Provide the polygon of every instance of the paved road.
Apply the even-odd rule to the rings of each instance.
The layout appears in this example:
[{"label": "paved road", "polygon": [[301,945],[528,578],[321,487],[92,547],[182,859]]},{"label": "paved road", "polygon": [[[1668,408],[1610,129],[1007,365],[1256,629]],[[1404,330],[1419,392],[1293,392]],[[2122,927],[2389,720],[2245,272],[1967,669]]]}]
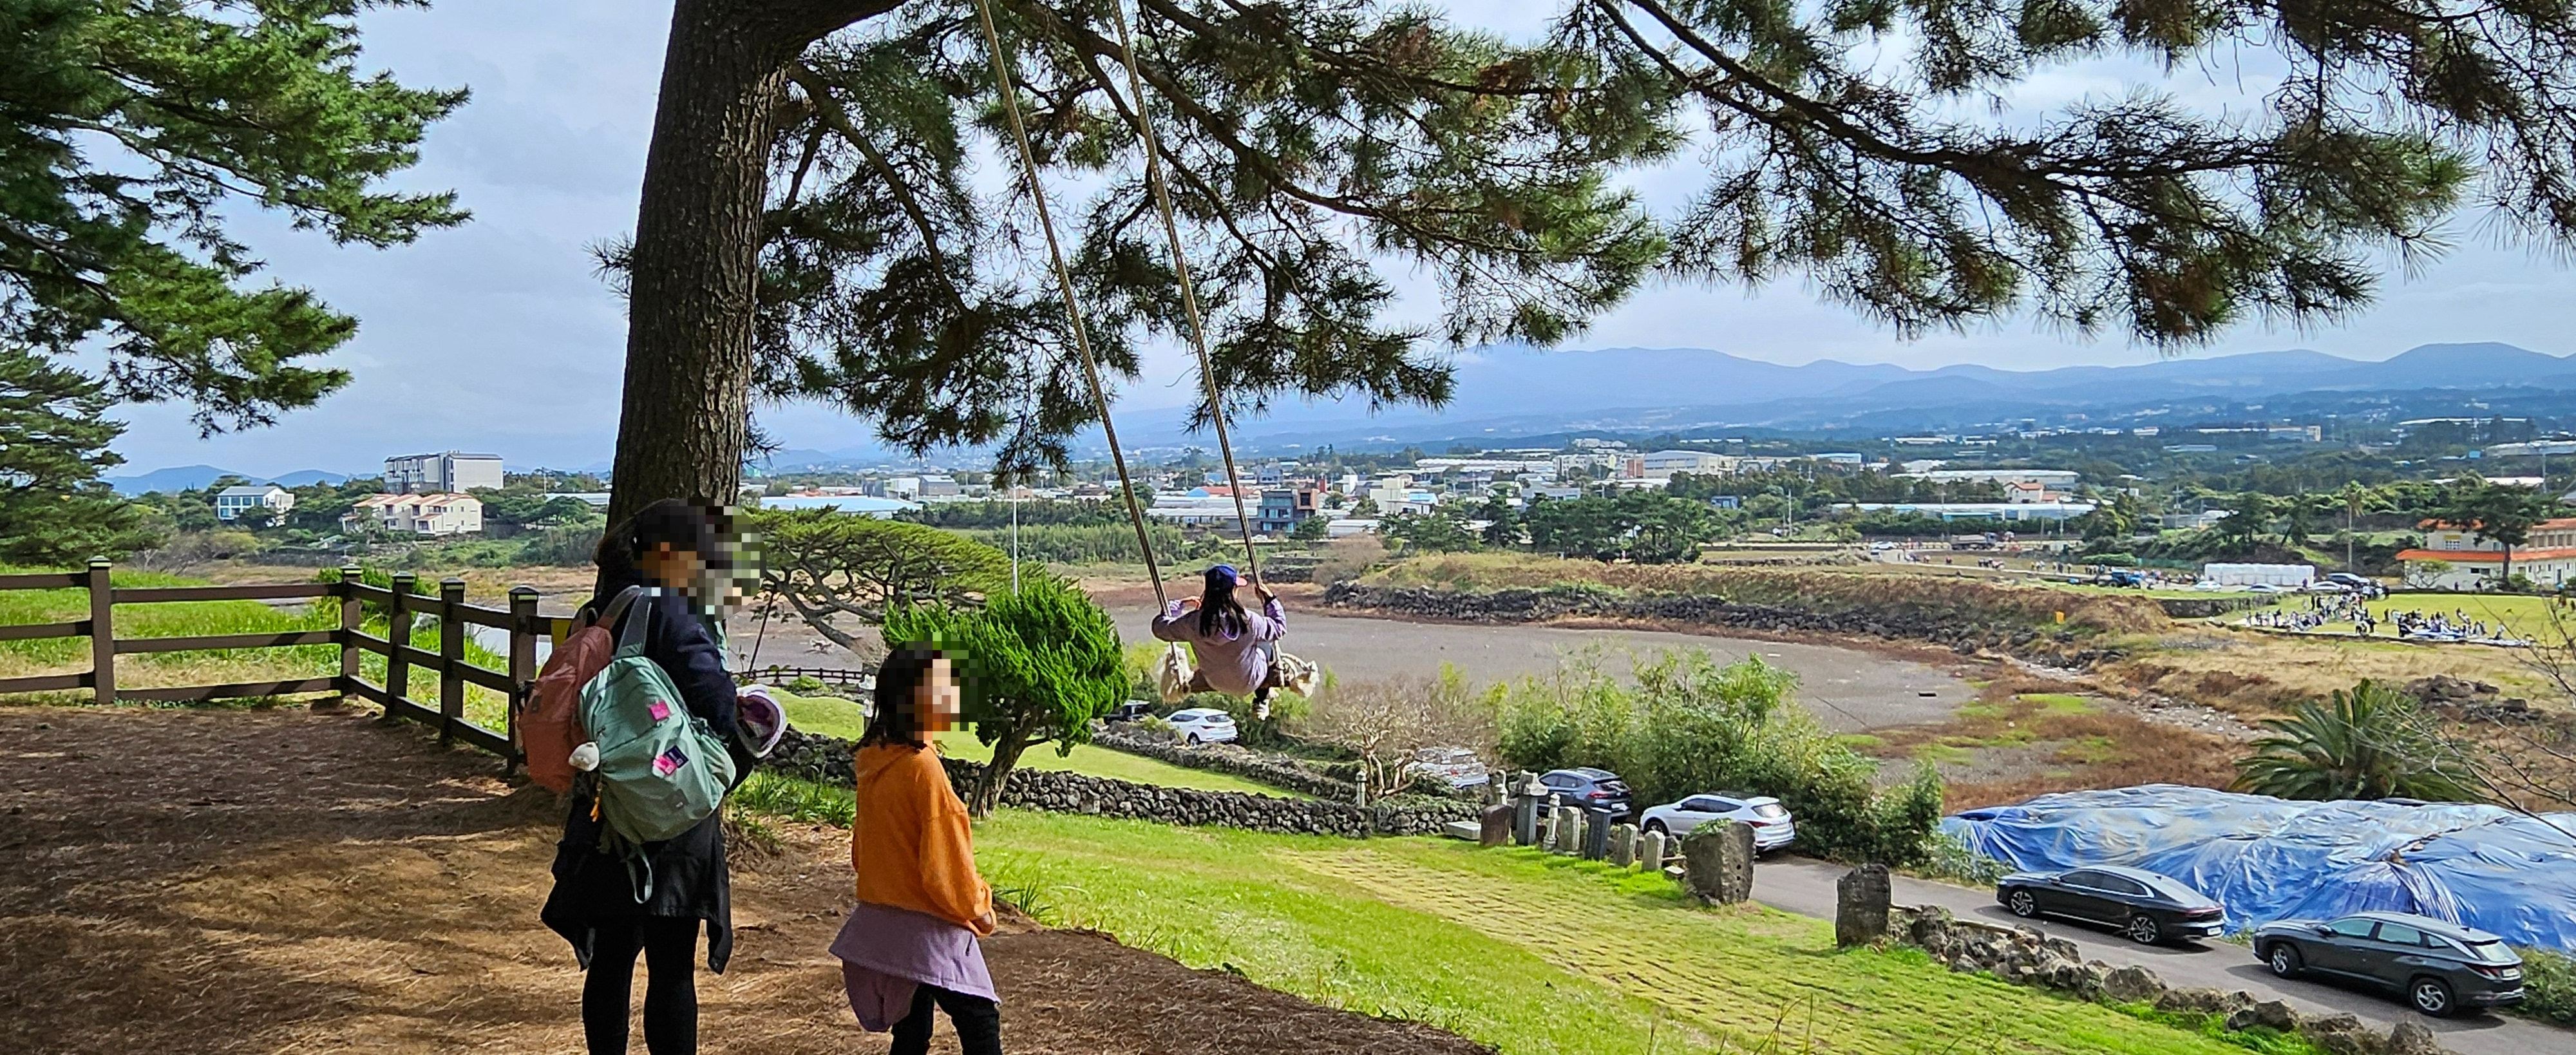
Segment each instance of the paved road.
[{"label": "paved road", "polygon": [[[1415,622],[1306,610],[1290,600],[1288,652],[1327,665],[1343,680],[1381,678],[1400,673],[1437,676],[1444,663],[1457,664],[1471,680],[1483,683],[1553,673],[1564,653],[1590,645],[1652,650],[1675,648],[1705,649],[1722,663],[1754,654],[1801,675],[1797,698],[1829,726],[1843,732],[1947,720],[1956,707],[1975,699],[1975,689],[1940,668],[1852,648],[1743,639],[1689,633],[1518,625],[1467,625]],[[1149,641],[1150,605],[1114,604],[1109,609],[1125,641]],[[1625,659],[1612,657],[1609,669],[1625,674]]]},{"label": "paved road", "polygon": [[[2244,947],[2224,942],[2151,947],[2138,945],[2106,930],[2053,919],[2034,924],[2052,936],[2067,938],[2083,949],[2085,957],[2120,966],[2135,964],[2152,970],[2169,985],[2244,990],[2264,999],[2281,999],[2304,1014],[2350,1013],[2385,1030],[2403,1016],[2416,1017],[2436,1032],[2445,1047],[2462,1055],[2559,1055],[2576,1050],[2576,1033],[2527,1020],[2479,1012],[2448,1020],[2422,1018],[2391,998],[2317,981],[2276,979]],[[1830,920],[1836,908],[1836,881],[1846,868],[1794,857],[1763,861],[1756,869],[1755,899],[1778,909]],[[1901,904],[1939,904],[1962,918],[2009,925],[2025,924],[1994,901],[1992,892],[1895,876],[1894,900]]]}]

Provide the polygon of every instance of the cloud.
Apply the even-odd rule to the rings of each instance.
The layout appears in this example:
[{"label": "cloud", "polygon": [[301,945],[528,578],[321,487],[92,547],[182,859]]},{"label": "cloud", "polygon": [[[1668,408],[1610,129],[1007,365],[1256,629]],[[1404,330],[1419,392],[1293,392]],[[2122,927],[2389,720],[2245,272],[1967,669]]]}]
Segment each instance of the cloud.
[{"label": "cloud", "polygon": [[[472,88],[474,102],[427,137],[421,166],[398,179],[402,187],[457,189],[476,221],[388,252],[342,249],[253,211],[237,227],[281,281],[310,286],[363,321],[359,337],[334,359],[358,375],[349,389],[269,429],[199,441],[180,407],[127,407],[134,427],[118,445],[132,471],[202,462],[267,474],[308,467],[371,472],[386,455],[457,446],[501,452],[514,465],[579,465],[608,459],[614,440],[624,343],[624,307],[600,284],[587,248],[632,229],[671,5],[637,0],[443,0],[434,7],[371,10],[363,66],[391,68],[407,83]],[[1823,358],[1925,367],[1968,360],[2016,370],[2082,363],[2142,363],[2157,353],[2117,339],[2079,340],[2021,320],[1908,342],[1815,297],[1794,279],[1761,289],[1659,284],[1596,321],[1579,346],[1705,347],[1788,364]],[[2422,342],[2496,340],[2567,354],[2563,305],[2576,300],[2576,272],[2473,240],[2413,278],[2387,278],[2378,307],[2308,334],[2244,325],[2198,355],[2300,346],[2361,358],[2381,358]],[[2251,112],[2245,93],[2263,91],[2278,73],[2256,54],[2166,74],[2134,59],[2098,59],[2051,68],[2008,92],[2010,107],[2033,112],[2152,81],[2191,105]],[[1183,346],[1161,341],[1147,347],[1145,376],[1120,397],[1122,412],[1181,406],[1196,399],[1196,366]],[[820,407],[794,406],[762,415],[787,446],[828,449],[860,443],[873,428]],[[1545,32],[1557,8],[1509,0],[1451,0],[1457,20],[1526,40]],[[1688,150],[1672,164],[1627,175],[1655,209],[1676,209],[1700,183],[1706,159]],[[1403,296],[1398,320],[1427,324],[1441,310],[1436,282],[1406,265],[1389,272]],[[1008,165],[995,163],[978,182],[1008,178]]]}]

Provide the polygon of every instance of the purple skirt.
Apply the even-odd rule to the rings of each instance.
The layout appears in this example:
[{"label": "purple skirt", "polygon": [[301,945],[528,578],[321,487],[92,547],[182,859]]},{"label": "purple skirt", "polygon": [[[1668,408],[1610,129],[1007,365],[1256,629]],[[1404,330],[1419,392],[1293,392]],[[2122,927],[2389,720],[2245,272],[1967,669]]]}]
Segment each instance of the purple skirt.
[{"label": "purple skirt", "polygon": [[894,907],[859,901],[829,949],[844,964],[845,987],[853,1010],[865,1031],[884,1032],[908,1015],[916,989],[920,984],[998,1001],[976,934],[970,929],[930,915]]}]

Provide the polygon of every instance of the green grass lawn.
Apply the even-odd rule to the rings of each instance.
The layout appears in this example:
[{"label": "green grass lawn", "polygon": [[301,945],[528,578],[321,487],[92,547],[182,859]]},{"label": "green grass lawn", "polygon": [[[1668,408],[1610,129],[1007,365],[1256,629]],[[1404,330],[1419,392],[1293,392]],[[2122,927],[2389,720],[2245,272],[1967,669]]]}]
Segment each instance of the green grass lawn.
[{"label": "green grass lawn", "polygon": [[[1146,784],[1200,790],[1241,792],[1291,798],[1305,797],[1296,793],[1219,772],[1193,769],[1091,745],[1077,746],[1069,756],[1059,757],[1052,746],[1041,746],[1023,755],[1018,765],[1031,769],[1067,771]],[[858,703],[833,697],[802,697],[781,692],[781,703],[796,729],[855,740],[865,727]],[[990,762],[991,750],[968,731],[952,731],[935,736],[942,754],[978,762]]]},{"label": "green grass lawn", "polygon": [[997,887],[1053,925],[1095,927],[1198,968],[1232,969],[1263,985],[1350,1010],[1428,1022],[1517,1055],[1810,1051],[1906,1055],[1943,1052],[2196,1053],[2308,1050],[2303,1041],[2270,1036],[2217,1039],[2116,1009],[1948,971],[1917,951],[1834,950],[1830,924],[1750,905],[1712,910],[1687,906],[1669,880],[1519,849],[1481,851],[1463,842],[1415,838],[1360,841],[1282,836],[1005,810],[977,827],[978,858]]}]

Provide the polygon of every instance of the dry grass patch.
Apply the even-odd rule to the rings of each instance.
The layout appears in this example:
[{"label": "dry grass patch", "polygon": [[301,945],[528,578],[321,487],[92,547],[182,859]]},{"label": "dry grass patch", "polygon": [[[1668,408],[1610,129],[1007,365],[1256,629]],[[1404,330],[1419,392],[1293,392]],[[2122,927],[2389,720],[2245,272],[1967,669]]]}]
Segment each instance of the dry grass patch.
[{"label": "dry grass patch", "polygon": [[2158,783],[2224,787],[2235,777],[2232,763],[2242,746],[2216,736],[2143,720],[2073,686],[2041,678],[2009,675],[1984,684],[1978,702],[1962,707],[1948,723],[1878,731],[1865,752],[1883,758],[1910,758],[1934,763],[1945,771],[1945,808],[1961,809],[2019,801],[2049,792]]}]

